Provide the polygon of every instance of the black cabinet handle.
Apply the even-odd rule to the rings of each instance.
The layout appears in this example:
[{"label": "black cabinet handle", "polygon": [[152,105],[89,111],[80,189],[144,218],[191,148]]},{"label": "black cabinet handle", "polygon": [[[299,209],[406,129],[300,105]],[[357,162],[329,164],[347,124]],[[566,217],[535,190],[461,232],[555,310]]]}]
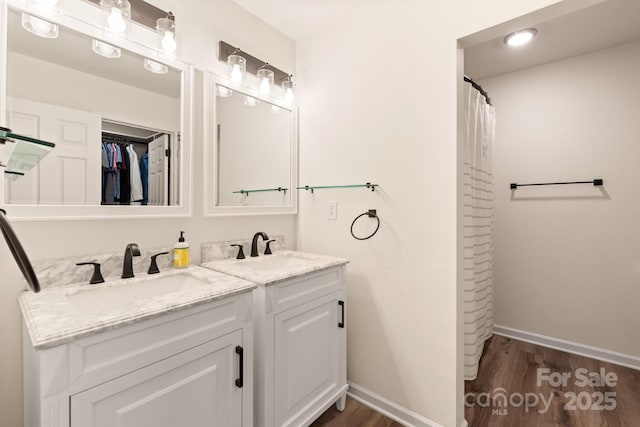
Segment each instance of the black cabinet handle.
[{"label": "black cabinet handle", "polygon": [[243,387],[243,377],[244,371],[243,366],[244,364],[243,349],[240,345],[235,347],[235,351],[239,356],[239,378],[236,379],[235,382],[236,387],[241,388]]},{"label": "black cabinet handle", "polygon": [[338,304],[341,308],[341,320],[338,324],[339,329],[340,328],[344,328],[345,320],[344,316],[345,312],[345,305],[344,301],[338,301]]}]

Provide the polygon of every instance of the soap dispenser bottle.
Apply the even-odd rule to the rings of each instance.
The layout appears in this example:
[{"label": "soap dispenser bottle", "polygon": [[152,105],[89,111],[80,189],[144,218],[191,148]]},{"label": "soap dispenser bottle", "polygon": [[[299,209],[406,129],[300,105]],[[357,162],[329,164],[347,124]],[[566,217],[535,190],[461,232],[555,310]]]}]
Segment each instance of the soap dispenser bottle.
[{"label": "soap dispenser bottle", "polygon": [[174,246],[173,252],[174,254],[174,268],[186,268],[190,263],[190,248],[189,244],[185,240],[184,235],[185,231],[180,231],[180,237],[178,242]]}]

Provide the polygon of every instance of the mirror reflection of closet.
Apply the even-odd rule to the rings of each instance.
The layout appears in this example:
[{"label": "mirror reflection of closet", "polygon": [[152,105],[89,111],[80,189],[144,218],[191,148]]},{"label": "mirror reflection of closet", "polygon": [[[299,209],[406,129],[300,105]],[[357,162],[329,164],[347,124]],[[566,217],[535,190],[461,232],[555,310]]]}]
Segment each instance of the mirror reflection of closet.
[{"label": "mirror reflection of closet", "polygon": [[[189,114],[190,81],[189,66],[178,61],[164,67],[163,73],[151,72],[145,64],[146,50],[138,46],[130,45],[144,54],[122,48],[118,50],[119,56],[108,58],[91,50],[95,35],[82,33],[73,28],[60,25],[58,38],[46,39],[27,32],[21,25],[19,9],[7,8],[6,79],[6,126],[17,133],[55,143],[55,149],[29,172],[19,179],[5,181],[4,203],[13,206],[12,212],[19,216],[23,210],[25,216],[57,216],[58,212],[76,215],[106,214],[106,210],[89,211],[85,207],[107,208],[110,216],[122,206],[166,206],[188,209],[188,200],[183,197],[188,194],[182,173],[190,173],[180,163],[189,159],[187,151]],[[142,198],[139,191],[114,196],[114,189],[122,189],[118,169],[103,160],[104,141],[133,147],[138,169],[146,153],[148,172],[144,184],[147,190]],[[48,206],[38,211],[28,208]],[[138,181],[143,182],[144,168]],[[65,207],[77,210],[52,209]]]},{"label": "mirror reflection of closet", "polygon": [[[102,120],[102,150],[101,205],[141,205],[162,206],[175,205],[179,199],[177,181],[173,176],[177,171],[178,165],[171,153],[174,149],[176,138],[175,134],[168,131],[141,127],[108,120]],[[120,163],[113,166],[120,150]]]}]

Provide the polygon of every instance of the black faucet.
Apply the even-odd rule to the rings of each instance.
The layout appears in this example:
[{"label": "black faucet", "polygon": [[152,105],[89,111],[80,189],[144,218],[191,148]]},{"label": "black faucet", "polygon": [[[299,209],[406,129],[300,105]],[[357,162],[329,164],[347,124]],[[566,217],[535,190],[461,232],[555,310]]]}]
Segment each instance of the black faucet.
[{"label": "black faucet", "polygon": [[252,257],[256,257],[259,255],[257,245],[258,241],[258,237],[263,237],[261,238],[265,241],[269,240],[269,239],[268,235],[264,232],[258,232],[253,236],[251,248],[251,252],[250,256]]},{"label": "black faucet", "polygon": [[123,268],[122,274],[121,278],[125,279],[134,277],[132,261],[132,257],[141,255],[138,245],[134,243],[129,243],[126,247],[124,255]]}]

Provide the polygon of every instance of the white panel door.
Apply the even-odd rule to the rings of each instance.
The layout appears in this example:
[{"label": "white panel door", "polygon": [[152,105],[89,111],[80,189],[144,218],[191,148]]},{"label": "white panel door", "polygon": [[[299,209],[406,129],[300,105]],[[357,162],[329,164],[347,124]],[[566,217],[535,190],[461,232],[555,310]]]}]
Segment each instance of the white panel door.
[{"label": "white panel door", "polygon": [[296,426],[296,416],[306,408],[338,389],[341,342],[345,330],[337,326],[342,319],[338,303],[338,293],[334,293],[275,315],[275,417],[277,426]]},{"label": "white panel door", "polygon": [[9,126],[13,131],[54,143],[56,147],[31,171],[24,176],[9,184],[7,190],[7,200],[12,203],[63,205],[99,205],[101,198],[101,118],[98,114],[15,98],[8,98],[7,106]]},{"label": "white panel door", "polygon": [[168,174],[168,165],[166,151],[168,148],[168,135],[161,135],[148,144],[149,159],[149,176],[148,187],[149,205],[161,206],[167,204]]},{"label": "white panel door", "polygon": [[242,331],[237,331],[88,390],[71,396],[71,427],[242,427],[242,388],[238,388],[235,383],[239,373],[239,364],[236,346],[242,346]]}]

